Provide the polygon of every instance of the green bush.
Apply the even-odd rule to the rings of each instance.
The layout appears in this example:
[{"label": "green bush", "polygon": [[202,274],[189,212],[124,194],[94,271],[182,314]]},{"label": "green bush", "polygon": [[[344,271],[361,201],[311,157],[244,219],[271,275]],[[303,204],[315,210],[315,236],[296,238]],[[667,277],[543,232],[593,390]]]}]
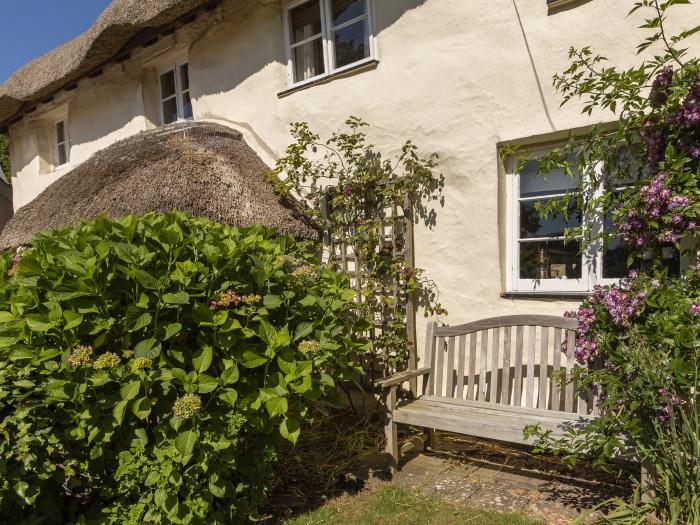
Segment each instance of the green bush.
[{"label": "green bush", "polygon": [[102,217],[72,229],[37,235],[33,248],[17,256],[0,257],[0,521],[7,523],[238,523],[249,519],[263,499],[277,452],[284,439],[295,442],[313,404],[333,397],[336,381],[348,379],[354,368],[354,357],[364,344],[350,337],[351,329],[364,329],[354,316],[347,276],[315,266],[313,249],[261,227],[236,229],[174,213],[110,221]]}]

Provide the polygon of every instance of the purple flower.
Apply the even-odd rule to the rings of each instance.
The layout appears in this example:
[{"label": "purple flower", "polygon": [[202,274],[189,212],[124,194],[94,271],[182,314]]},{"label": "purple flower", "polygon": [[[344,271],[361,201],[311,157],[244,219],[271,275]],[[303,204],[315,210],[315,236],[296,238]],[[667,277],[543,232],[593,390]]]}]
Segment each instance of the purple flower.
[{"label": "purple flower", "polygon": [[689,310],[692,316],[700,316],[700,304],[696,303],[694,303],[690,305]]}]

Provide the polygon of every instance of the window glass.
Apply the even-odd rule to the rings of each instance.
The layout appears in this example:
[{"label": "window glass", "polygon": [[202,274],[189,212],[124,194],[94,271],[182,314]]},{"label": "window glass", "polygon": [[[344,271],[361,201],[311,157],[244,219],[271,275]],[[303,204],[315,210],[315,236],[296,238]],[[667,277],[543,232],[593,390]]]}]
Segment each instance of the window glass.
[{"label": "window glass", "polygon": [[290,10],[292,44],[297,43],[317,35],[320,37],[322,31],[321,14],[319,0],[312,0]]},{"label": "window glass", "polygon": [[580,243],[576,241],[565,242],[561,240],[552,241],[520,242],[520,278],[537,280],[544,279],[580,279],[582,275],[582,258],[580,252]]},{"label": "window glass", "polygon": [[323,54],[322,40],[319,38],[310,42],[298,46],[293,49],[294,73],[294,77],[295,81],[301,81],[309,79],[324,73],[325,69]]},{"label": "window glass", "polygon": [[580,176],[577,174],[573,177],[566,175],[562,169],[558,169],[546,174],[538,174],[539,161],[529,161],[523,168],[520,173],[520,197],[533,197],[547,195],[563,194],[578,187]]},{"label": "window glass", "polygon": [[189,92],[183,93],[183,119],[190,119],[193,117],[193,113],[192,104]]},{"label": "window glass", "polygon": [[64,143],[65,141],[65,127],[64,122],[61,121],[56,124],[56,131],[57,143]]},{"label": "window glass", "polygon": [[161,75],[160,88],[161,86],[161,99],[165,99],[176,94],[176,87],[174,71],[169,71]]},{"label": "window glass", "polygon": [[66,136],[65,121],[61,121],[56,123],[55,127],[56,143],[56,165],[59,166],[66,164],[68,161],[68,145]]},{"label": "window glass", "polygon": [[188,64],[185,64],[180,67],[181,91],[185,91],[189,90],[189,75]]},{"label": "window glass", "polygon": [[520,234],[521,238],[553,237],[564,237],[564,229],[576,227],[581,225],[581,213],[578,209],[574,201],[570,202],[568,216],[555,212],[542,217],[536,206],[539,202],[543,206],[552,199],[522,200],[520,206]]},{"label": "window glass", "polygon": [[366,0],[332,0],[332,10],[333,26],[337,26],[366,14]]},{"label": "window glass", "polygon": [[369,56],[369,48],[367,26],[367,20],[365,19],[339,29],[334,31],[335,53],[335,63],[338,68],[345,66],[364,59]]},{"label": "window glass", "polygon": [[174,97],[162,102],[163,112],[163,124],[167,124],[172,123],[178,121],[177,99]]}]

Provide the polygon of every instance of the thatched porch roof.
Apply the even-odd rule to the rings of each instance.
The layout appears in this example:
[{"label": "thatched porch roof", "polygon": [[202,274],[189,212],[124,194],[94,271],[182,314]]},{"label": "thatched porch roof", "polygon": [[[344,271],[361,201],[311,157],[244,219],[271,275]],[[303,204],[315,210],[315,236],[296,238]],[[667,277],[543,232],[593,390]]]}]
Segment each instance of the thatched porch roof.
[{"label": "thatched porch roof", "polygon": [[33,201],[19,209],[0,234],[0,250],[29,244],[37,232],[65,227],[104,213],[113,218],[130,213],[138,214],[179,210],[196,217],[206,217],[214,221],[235,226],[262,224],[303,239],[319,239],[319,233],[296,201],[276,195],[272,185],[261,174],[269,169],[236,131],[218,124],[189,122],[171,125],[142,133],[117,143],[99,152],[51,185]]}]

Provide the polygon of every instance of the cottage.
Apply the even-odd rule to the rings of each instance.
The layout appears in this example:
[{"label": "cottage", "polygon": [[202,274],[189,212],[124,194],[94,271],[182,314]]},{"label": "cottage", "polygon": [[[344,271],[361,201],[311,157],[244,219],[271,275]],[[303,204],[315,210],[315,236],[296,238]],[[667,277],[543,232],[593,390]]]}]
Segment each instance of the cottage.
[{"label": "cottage", "polygon": [[[412,138],[427,152],[439,152],[446,181],[445,204],[432,231],[416,229],[415,259],[446,292],[443,302],[457,321],[509,314],[560,315],[596,284],[615,281],[624,275],[626,252],[618,245],[581,256],[575,243],[564,244],[561,218],[541,219],[532,213],[534,202],[565,192],[573,183],[559,172],[537,179],[533,163],[517,174],[513,160],[502,161],[497,151],[501,145],[520,144],[547,150],[571,133],[609,117],[596,114],[584,118],[575,104],[560,108],[560,99],[551,86],[552,75],[566,69],[568,46],[593,45],[618,65],[634,64],[640,18],[625,16],[631,4],[617,0],[494,0],[479,3],[460,0],[115,0],[88,31],[20,69],[0,89],[0,125],[8,128],[11,138],[12,184],[17,218],[2,241],[8,246],[26,238],[26,231],[56,224],[39,215],[32,203],[48,186],[67,175],[76,184],[93,173],[128,168],[95,164],[95,153],[136,135],[183,121],[221,126],[239,133],[260,162],[272,166],[289,141],[289,122],[304,120],[323,133],[335,130],[348,115],[357,115],[372,124],[370,140],[385,152],[395,152],[405,138]],[[207,207],[194,201],[218,198],[174,181],[191,173],[191,168],[168,173],[168,187],[178,189],[194,211]],[[70,184],[45,191],[41,202],[68,198]],[[668,252],[669,267],[677,272],[683,263],[677,254]],[[700,11],[691,11],[694,20],[670,21],[688,27],[700,23]],[[106,201],[103,192],[93,207],[83,198],[81,206],[94,210]],[[247,170],[236,170],[236,177],[255,177]],[[142,173],[124,175],[145,184]],[[124,195],[125,185],[109,195]]]}]

